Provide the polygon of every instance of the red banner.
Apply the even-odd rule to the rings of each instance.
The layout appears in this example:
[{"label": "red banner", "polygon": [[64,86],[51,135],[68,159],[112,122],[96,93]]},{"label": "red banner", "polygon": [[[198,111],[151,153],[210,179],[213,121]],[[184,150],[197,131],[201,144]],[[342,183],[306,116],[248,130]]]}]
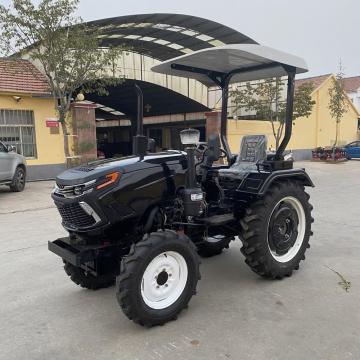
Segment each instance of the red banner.
[{"label": "red banner", "polygon": [[59,122],[55,120],[46,120],[46,127],[51,128],[58,128],[59,126]]}]

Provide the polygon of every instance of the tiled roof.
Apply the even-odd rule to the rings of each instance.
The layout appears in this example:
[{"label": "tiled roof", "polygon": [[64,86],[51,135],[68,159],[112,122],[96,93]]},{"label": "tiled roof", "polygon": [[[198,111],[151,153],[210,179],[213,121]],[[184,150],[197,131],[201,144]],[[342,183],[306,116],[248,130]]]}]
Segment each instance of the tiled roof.
[{"label": "tiled roof", "polygon": [[5,92],[24,93],[28,94],[45,95],[50,94],[50,90],[46,78],[33,64],[26,60],[17,60],[0,58],[0,91]]},{"label": "tiled roof", "polygon": [[344,79],[344,83],[345,91],[348,92],[352,92],[357,91],[360,87],[360,76],[354,76],[356,77],[352,77],[346,78]]},{"label": "tiled roof", "polygon": [[312,83],[314,86],[314,90],[317,88],[326,80],[332,75],[330,74],[327,74],[323,75],[302,79],[299,79],[295,81],[295,89],[296,89],[301,85],[305,83]]}]

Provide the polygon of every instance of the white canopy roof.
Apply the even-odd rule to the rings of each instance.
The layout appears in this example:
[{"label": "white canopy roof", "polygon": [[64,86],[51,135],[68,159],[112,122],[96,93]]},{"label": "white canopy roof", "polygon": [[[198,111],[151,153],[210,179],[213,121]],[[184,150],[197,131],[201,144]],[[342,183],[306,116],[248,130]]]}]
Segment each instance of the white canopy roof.
[{"label": "white canopy roof", "polygon": [[[199,81],[208,86],[214,86],[218,85],[205,74],[172,68],[172,64],[202,69],[226,74],[232,71],[242,69],[242,72],[233,76],[231,83],[255,80],[288,75],[281,65],[287,65],[296,68],[296,73],[302,73],[308,71],[307,65],[302,58],[268,47],[255,44],[233,44],[217,47],[204,49],[165,61],[151,68],[153,71],[165,74],[191,78]],[[245,71],[248,67],[249,71]],[[258,67],[254,69],[249,68]]]}]

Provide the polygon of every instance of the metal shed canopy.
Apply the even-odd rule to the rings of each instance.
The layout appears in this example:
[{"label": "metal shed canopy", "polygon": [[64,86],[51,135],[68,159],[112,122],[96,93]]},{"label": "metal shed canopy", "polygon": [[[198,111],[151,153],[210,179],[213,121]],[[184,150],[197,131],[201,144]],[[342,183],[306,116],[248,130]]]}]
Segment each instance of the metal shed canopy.
[{"label": "metal shed canopy", "polygon": [[213,48],[209,48],[201,50],[165,61],[151,68],[154,72],[190,78],[198,80],[207,86],[218,86],[216,80],[210,78],[215,74],[218,78],[234,71],[238,72],[231,79],[231,83],[241,82],[289,75],[283,67],[286,66],[296,68],[296,73],[303,73],[308,71],[307,65],[302,58],[268,47],[255,44],[232,44]]},{"label": "metal shed canopy", "polygon": [[94,21],[86,23],[88,26],[97,28],[100,33],[99,38],[102,46],[107,47],[111,46],[126,45],[138,53],[150,56],[161,61],[164,61],[185,54],[211,47],[221,46],[227,44],[235,44],[239,43],[256,44],[256,41],[241,33],[231,28],[216,22],[206,19],[194,16],[180,14],[160,13],[147,14],[129,15]]}]

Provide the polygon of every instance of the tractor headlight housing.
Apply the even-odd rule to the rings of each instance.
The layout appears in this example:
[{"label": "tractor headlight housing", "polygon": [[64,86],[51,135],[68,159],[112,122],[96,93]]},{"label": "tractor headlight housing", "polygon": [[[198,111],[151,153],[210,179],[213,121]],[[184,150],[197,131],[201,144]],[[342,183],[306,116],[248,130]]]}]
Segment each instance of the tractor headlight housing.
[{"label": "tractor headlight housing", "polygon": [[101,190],[110,186],[112,186],[117,183],[121,176],[120,172],[113,172],[99,178],[96,183],[96,190]]}]

